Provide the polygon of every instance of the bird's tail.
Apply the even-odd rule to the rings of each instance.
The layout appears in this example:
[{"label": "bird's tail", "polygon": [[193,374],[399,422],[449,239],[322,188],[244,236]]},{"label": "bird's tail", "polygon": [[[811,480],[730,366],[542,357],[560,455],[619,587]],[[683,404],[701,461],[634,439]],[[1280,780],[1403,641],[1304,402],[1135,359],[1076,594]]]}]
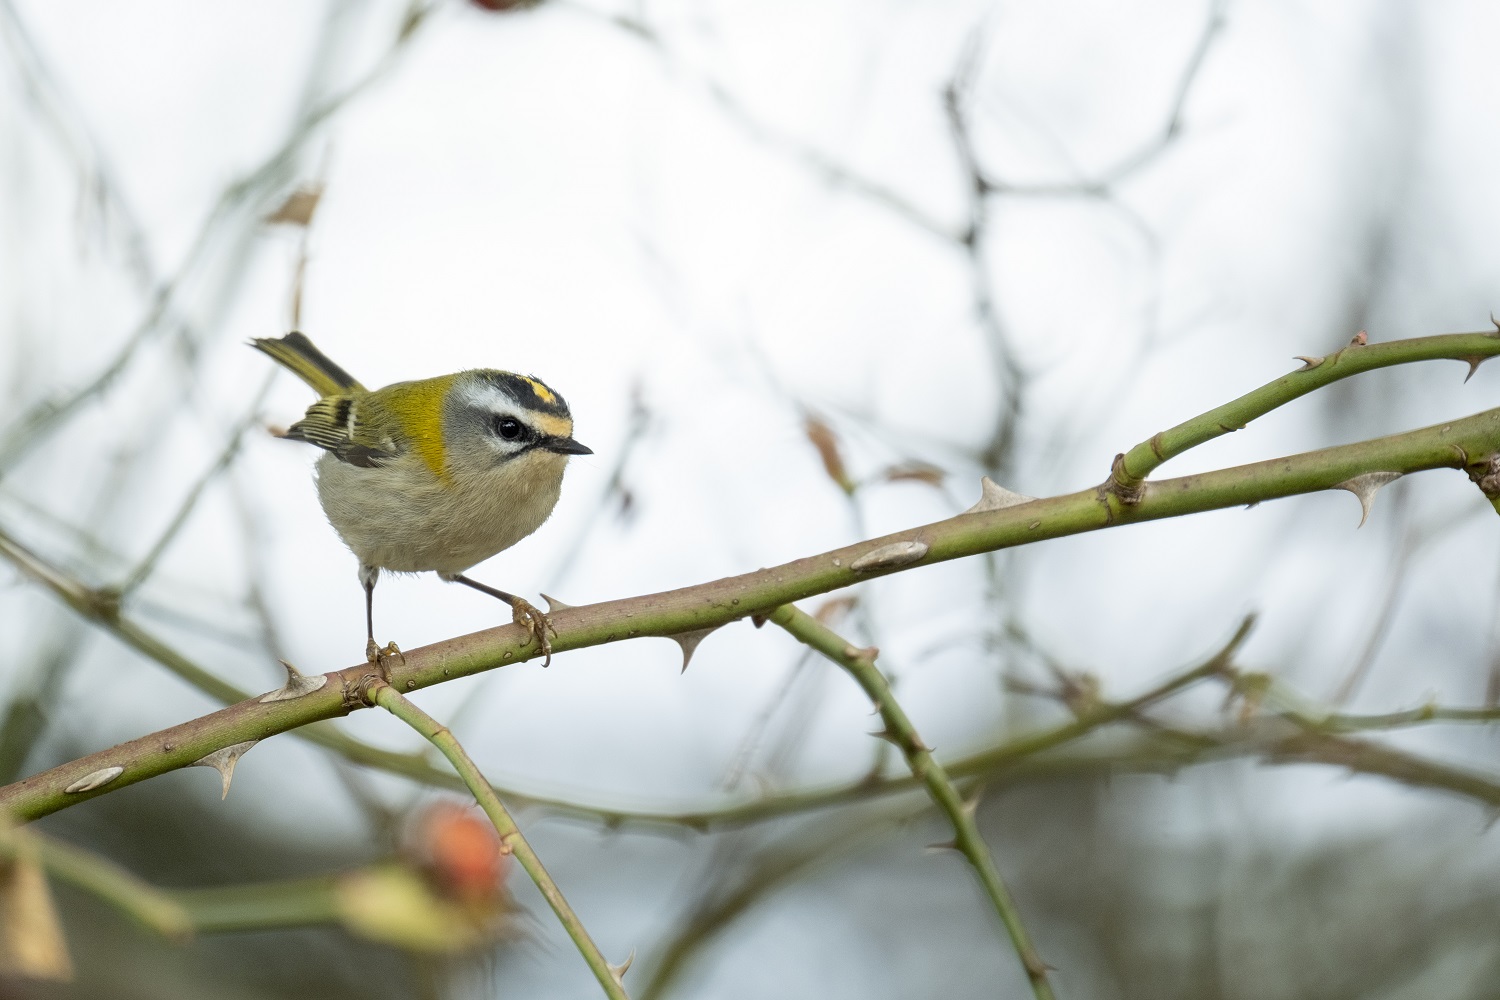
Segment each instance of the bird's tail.
[{"label": "bird's tail", "polygon": [[251,341],[252,345],[298,376],[322,397],[365,389],[360,383],[316,348],[309,338],[299,332],[294,331],[279,339],[257,338]]}]

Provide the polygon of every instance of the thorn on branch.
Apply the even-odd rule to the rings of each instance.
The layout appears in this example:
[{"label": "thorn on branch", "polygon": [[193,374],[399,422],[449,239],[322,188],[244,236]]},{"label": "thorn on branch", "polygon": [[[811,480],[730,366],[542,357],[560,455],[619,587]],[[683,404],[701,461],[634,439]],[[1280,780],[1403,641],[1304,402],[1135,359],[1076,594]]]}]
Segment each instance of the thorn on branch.
[{"label": "thorn on branch", "polygon": [[1048,972],[1057,971],[1056,967],[1049,965],[1032,952],[1028,952],[1023,955],[1023,965],[1028,976],[1033,982],[1045,980]]},{"label": "thorn on branch", "polygon": [[633,948],[626,959],[617,965],[615,964],[607,963],[611,975],[614,980],[623,987],[623,976],[629,969],[633,963],[635,956],[635,951]]},{"label": "thorn on branch", "polygon": [[575,607],[575,606],[559,600],[544,593],[540,595],[548,604],[548,614]]},{"label": "thorn on branch", "polygon": [[1468,366],[1468,371],[1463,380],[1465,384],[1471,379],[1481,364],[1488,358],[1485,356],[1471,356],[1460,359],[1467,362]]},{"label": "thorn on branch", "polygon": [[1368,518],[1374,499],[1380,489],[1402,477],[1403,473],[1377,471],[1363,474],[1338,484],[1333,488],[1346,490],[1352,493],[1359,499],[1362,509],[1362,515],[1358,527],[1362,527]]},{"label": "thorn on branch", "polygon": [[693,655],[701,642],[710,634],[723,626],[714,626],[706,628],[675,634],[668,637],[680,646],[683,656],[681,673],[685,673]]},{"label": "thorn on branch", "polygon": [[987,476],[981,478],[981,498],[963,513],[977,513],[1017,506],[1034,501],[1037,498],[1015,492],[997,484]]},{"label": "thorn on branch", "polygon": [[200,766],[211,767],[218,771],[221,777],[222,785],[221,801],[227,798],[236,764],[241,757],[259,742],[259,740],[250,740],[219,749],[193,762],[190,766]]},{"label": "thorn on branch", "polygon": [[1321,356],[1294,356],[1294,359],[1303,362],[1303,366],[1295,371],[1308,371],[1316,368],[1323,364],[1326,359]]},{"label": "thorn on branch", "polygon": [[292,664],[285,660],[279,660],[287,673],[287,682],[282,688],[264,695],[259,700],[260,704],[297,699],[320,689],[327,684],[327,675],[304,675]]}]

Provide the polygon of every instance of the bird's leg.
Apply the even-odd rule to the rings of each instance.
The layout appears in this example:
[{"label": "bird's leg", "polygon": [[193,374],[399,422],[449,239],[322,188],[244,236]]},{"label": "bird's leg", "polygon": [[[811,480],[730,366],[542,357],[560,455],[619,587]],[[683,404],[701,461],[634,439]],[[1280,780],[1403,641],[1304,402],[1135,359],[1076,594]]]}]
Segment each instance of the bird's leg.
[{"label": "bird's leg", "polygon": [[383,675],[388,675],[388,660],[401,656],[401,652],[394,642],[389,643],[383,651],[374,638],[373,621],[373,591],[379,576],[379,567],[361,565],[359,574],[365,593],[366,602],[367,636],[366,656],[368,662],[377,666]]},{"label": "bird's leg", "polygon": [[514,623],[523,626],[531,632],[544,656],[543,668],[549,666],[552,651],[549,633],[557,633],[548,616],[523,598],[500,590],[474,580],[460,573],[442,576],[447,580],[460,583],[503,601],[512,608]]}]

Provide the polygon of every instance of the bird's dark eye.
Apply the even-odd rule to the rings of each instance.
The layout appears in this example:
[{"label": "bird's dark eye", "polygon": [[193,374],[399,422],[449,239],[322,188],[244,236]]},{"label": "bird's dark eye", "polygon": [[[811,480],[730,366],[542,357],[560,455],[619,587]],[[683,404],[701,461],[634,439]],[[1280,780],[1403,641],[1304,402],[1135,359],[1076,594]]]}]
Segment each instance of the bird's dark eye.
[{"label": "bird's dark eye", "polygon": [[494,422],[494,431],[501,438],[508,441],[515,441],[523,436],[523,425],[513,417],[497,417]]}]

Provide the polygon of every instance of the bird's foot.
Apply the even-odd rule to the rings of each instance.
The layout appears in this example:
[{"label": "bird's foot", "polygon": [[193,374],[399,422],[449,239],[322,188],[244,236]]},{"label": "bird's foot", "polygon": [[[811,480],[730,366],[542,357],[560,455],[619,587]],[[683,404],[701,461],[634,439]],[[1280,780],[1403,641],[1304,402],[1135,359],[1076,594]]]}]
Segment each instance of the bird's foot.
[{"label": "bird's foot", "polygon": [[393,665],[404,664],[404,656],[395,642],[390,642],[382,649],[373,638],[367,639],[366,656],[368,662],[377,667],[382,677],[388,680],[390,675],[390,670]]},{"label": "bird's foot", "polygon": [[544,657],[543,668],[550,665],[552,650],[549,634],[557,634],[548,616],[533,605],[521,598],[517,598],[511,603],[514,623],[527,628],[531,633]]}]

